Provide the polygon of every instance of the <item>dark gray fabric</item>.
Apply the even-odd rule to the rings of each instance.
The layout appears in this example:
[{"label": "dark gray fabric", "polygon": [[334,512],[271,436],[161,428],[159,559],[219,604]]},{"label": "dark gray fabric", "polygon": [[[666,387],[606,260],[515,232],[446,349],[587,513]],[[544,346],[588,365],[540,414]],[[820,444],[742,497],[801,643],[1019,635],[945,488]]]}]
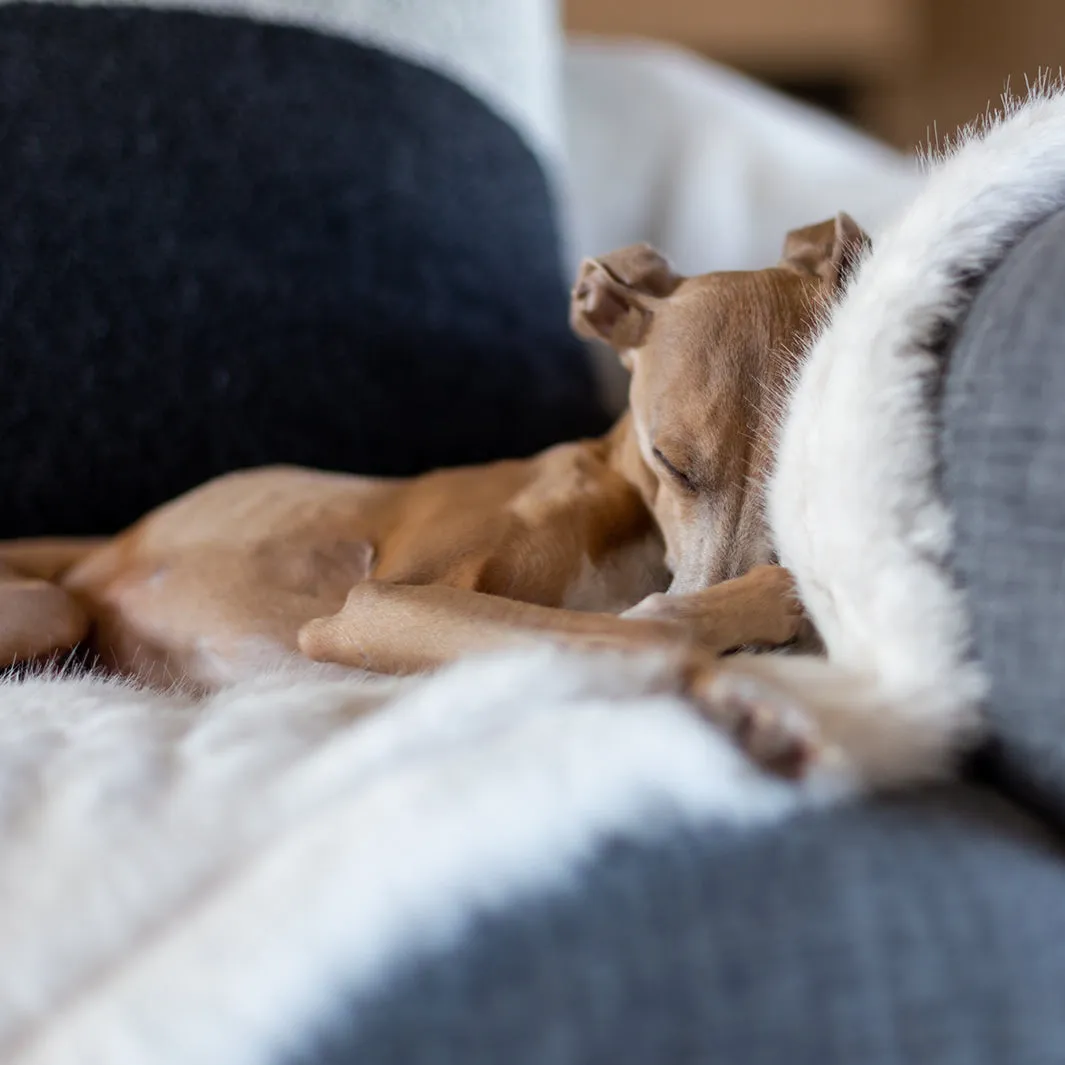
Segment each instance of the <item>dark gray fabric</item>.
[{"label": "dark gray fabric", "polygon": [[989,711],[999,743],[998,767],[1011,785],[1065,822],[1065,249],[1065,214],[1056,214],[1028,234],[983,286],[954,345],[944,392],[943,480],[956,520],[956,570],[969,594],[977,652],[993,683]]},{"label": "dark gray fabric", "polygon": [[441,75],[375,48],[293,27],[177,11],[0,3],[0,440],[0,536],[109,532],[209,477],[237,467],[282,462],[391,475],[524,453],[605,427],[584,349],[567,328],[567,292],[548,182],[535,155],[511,126],[478,98]]},{"label": "dark gray fabric", "polygon": [[598,859],[575,892],[480,921],[462,950],[423,962],[358,1009],[338,998],[335,1022],[290,1065],[703,1065],[1049,1065],[1065,1057],[1065,865],[1060,854],[1015,812],[987,794],[959,786],[942,792],[808,816],[770,831],[740,836],[715,830],[682,835],[654,848],[618,844]]}]

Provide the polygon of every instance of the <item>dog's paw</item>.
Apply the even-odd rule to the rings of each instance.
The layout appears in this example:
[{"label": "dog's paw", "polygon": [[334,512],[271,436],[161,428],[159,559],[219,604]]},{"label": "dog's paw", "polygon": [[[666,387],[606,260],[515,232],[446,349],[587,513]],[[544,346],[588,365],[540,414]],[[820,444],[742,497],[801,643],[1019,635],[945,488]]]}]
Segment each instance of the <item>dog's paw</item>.
[{"label": "dog's paw", "polygon": [[701,591],[685,594],[651,594],[623,614],[627,618],[677,623],[685,628],[696,642],[722,651],[744,645],[779,646],[794,641],[807,625],[791,574],[779,565],[756,566],[744,576],[717,584]]},{"label": "dog's paw", "polygon": [[821,749],[821,736],[811,716],[786,693],[762,679],[734,670],[714,670],[705,681],[696,681],[692,691],[699,712],[708,720],[725,731],[755,764],[773,774],[794,780],[803,778]]}]

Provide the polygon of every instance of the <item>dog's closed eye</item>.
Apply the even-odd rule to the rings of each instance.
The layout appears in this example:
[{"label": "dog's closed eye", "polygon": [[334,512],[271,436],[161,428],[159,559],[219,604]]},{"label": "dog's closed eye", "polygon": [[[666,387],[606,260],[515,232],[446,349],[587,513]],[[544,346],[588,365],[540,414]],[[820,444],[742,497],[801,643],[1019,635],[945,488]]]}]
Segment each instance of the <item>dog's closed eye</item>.
[{"label": "dog's closed eye", "polygon": [[656,460],[675,483],[686,491],[694,494],[697,490],[697,486],[693,478],[665,456],[658,447],[653,447],[653,454]]}]

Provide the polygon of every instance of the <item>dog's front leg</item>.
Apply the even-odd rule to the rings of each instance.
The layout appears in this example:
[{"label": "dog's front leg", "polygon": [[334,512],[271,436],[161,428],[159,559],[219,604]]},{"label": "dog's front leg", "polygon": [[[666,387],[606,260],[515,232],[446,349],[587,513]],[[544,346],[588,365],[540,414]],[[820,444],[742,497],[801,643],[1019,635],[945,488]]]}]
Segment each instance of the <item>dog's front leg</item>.
[{"label": "dog's front leg", "polygon": [[781,566],[760,564],[743,576],[716,584],[701,591],[683,595],[653,594],[624,614],[626,619],[666,621],[681,625],[699,645],[722,652],[746,645],[778,646],[790,642],[802,632],[806,624],[791,574]]},{"label": "dog's front leg", "polygon": [[614,615],[589,613],[535,605],[446,585],[409,585],[369,581],[354,585],[339,613],[307,623],[299,632],[299,650],[312,659],[349,665],[374,672],[402,674],[432,670],[470,654],[527,646],[548,640],[567,646],[631,649],[674,646],[686,641],[681,627],[669,621],[626,621]]}]

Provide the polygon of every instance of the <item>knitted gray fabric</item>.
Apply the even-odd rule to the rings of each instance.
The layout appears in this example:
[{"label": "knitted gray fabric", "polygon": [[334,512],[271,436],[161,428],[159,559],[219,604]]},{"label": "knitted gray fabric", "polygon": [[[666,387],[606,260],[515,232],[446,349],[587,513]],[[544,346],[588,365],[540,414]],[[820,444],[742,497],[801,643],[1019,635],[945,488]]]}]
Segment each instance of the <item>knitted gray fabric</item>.
[{"label": "knitted gray fabric", "polygon": [[106,532],[217,473],[244,466],[283,461],[376,474],[409,474],[431,467],[531,452],[549,443],[597,431],[604,425],[583,347],[570,336],[550,184],[538,156],[492,106],[442,75],[380,48],[294,26],[184,12],[17,3],[0,5],[0,163],[0,368],[3,380],[0,536]]}]

